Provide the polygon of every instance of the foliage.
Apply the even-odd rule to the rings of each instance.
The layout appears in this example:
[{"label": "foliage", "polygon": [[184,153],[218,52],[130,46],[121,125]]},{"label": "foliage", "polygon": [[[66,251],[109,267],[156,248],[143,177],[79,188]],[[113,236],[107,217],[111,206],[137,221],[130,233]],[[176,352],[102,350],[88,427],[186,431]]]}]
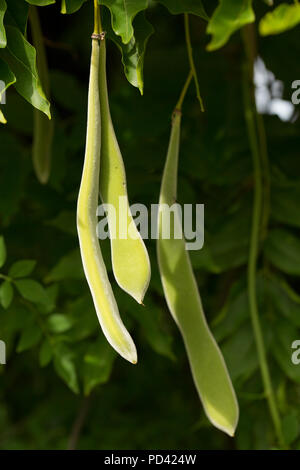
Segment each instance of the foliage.
[{"label": "foliage", "polygon": [[[7,89],[6,104],[0,108],[7,125],[0,124],[0,229],[0,339],[7,343],[7,364],[0,367],[0,397],[5,406],[0,411],[0,448],[66,448],[76,415],[88,404],[89,409],[77,448],[107,448],[268,449],[278,445],[264,395],[248,303],[247,272],[252,214],[254,178],[242,97],[243,44],[239,30],[252,22],[263,37],[258,38],[259,55],[285,87],[285,98],[290,100],[292,82],[300,76],[297,18],[287,10],[299,7],[291,2],[279,2],[273,7],[263,2],[220,0],[148,1],[144,0],[100,1],[105,29],[110,39],[108,54],[109,79],[112,113],[125,161],[130,202],[157,203],[161,176],[168,142],[171,114],[189,69],[188,57],[185,46],[182,13],[189,13],[195,61],[206,111],[202,114],[191,86],[184,106],[179,178],[179,202],[205,203],[205,247],[191,255],[208,320],[221,347],[237,392],[241,410],[240,423],[233,441],[212,428],[205,418],[192,382],[183,346],[165,305],[156,262],[155,241],[148,241],[153,274],[144,309],[115,287],[115,294],[126,325],[134,333],[139,351],[139,364],[133,367],[116,357],[101,333],[81,266],[75,222],[75,210],[83,159],[85,138],[87,88],[92,22],[92,2],[81,0],[0,0],[0,77]],[[269,222],[261,239],[256,284],[259,311],[268,360],[286,447],[300,449],[300,367],[291,363],[291,343],[300,336],[299,147],[299,121],[281,122],[277,116],[264,116],[269,156],[269,170],[264,169],[264,181],[270,180],[270,201]],[[51,115],[55,117],[52,172],[48,185],[40,185],[35,179],[30,158],[33,123],[31,105],[50,116],[50,105],[43,92],[36,67],[36,53],[26,26],[30,4],[38,6],[47,48],[51,82]],[[102,246],[105,260],[111,275],[109,242]]]}]

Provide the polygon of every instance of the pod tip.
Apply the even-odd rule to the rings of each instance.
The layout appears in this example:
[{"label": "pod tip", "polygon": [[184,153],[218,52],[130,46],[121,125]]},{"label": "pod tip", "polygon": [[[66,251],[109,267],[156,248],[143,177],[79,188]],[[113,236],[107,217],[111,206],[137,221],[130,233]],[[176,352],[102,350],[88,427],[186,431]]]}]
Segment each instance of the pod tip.
[{"label": "pod tip", "polygon": [[135,346],[129,351],[128,351],[126,355],[123,355],[124,358],[129,362],[134,365],[136,365],[138,361],[137,352]]},{"label": "pod tip", "polygon": [[130,294],[128,295],[131,295],[133,299],[137,301],[137,303],[144,306],[143,302],[144,296],[145,295],[140,296],[142,295],[137,295],[131,292],[126,291]]},{"label": "pod tip", "polygon": [[129,362],[133,364],[134,365],[136,365],[138,361],[137,355],[136,353],[134,354],[129,358],[128,357]]},{"label": "pod tip", "polygon": [[233,428],[234,427],[231,427],[227,428],[220,429],[222,430],[230,437],[234,438],[235,437],[235,433],[236,429],[235,427]]},{"label": "pod tip", "polygon": [[121,356],[122,357],[130,363],[134,365],[136,365],[138,361],[137,354],[136,352],[131,351],[124,354],[125,353],[121,353],[118,349],[117,351]]}]

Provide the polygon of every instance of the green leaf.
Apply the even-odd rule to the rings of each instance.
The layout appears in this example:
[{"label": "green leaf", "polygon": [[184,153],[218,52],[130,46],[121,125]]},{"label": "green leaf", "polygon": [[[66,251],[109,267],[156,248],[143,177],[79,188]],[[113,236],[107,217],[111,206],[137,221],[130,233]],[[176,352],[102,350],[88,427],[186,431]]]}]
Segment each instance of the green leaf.
[{"label": "green leaf", "polygon": [[165,6],[172,14],[177,14],[188,13],[196,15],[206,20],[209,20],[209,18],[205,11],[202,1],[198,0],[195,3],[195,0],[158,0],[161,4]]},{"label": "green leaf", "polygon": [[266,292],[273,305],[274,311],[279,313],[286,321],[291,322],[296,326],[300,327],[300,303],[298,299],[296,302],[295,294],[289,286],[279,279],[272,275],[272,278],[266,280]]},{"label": "green leaf", "polygon": [[51,362],[53,355],[53,350],[49,341],[47,340],[49,339],[45,339],[42,343],[39,352],[39,362],[41,367],[45,367],[46,366]]},{"label": "green leaf", "polygon": [[86,353],[84,357],[83,377],[84,385],[84,394],[88,396],[91,392],[97,385],[106,383],[109,379],[116,356],[115,352],[105,340],[102,335],[95,343],[91,344]]},{"label": "green leaf", "polygon": [[59,344],[55,346],[54,357],[54,367],[57,373],[61,378],[69,387],[75,394],[79,393],[79,388],[76,369],[73,355],[69,348],[64,344]]},{"label": "green leaf", "polygon": [[294,410],[284,417],[282,421],[282,428],[285,439],[286,444],[290,445],[296,440],[299,435],[300,428],[299,423],[299,418],[297,412]]},{"label": "green leaf", "polygon": [[212,51],[224,46],[234,32],[246,25],[255,21],[255,15],[252,6],[252,0],[220,0],[219,5],[214,12],[212,17],[208,23],[207,32],[212,35],[211,42],[207,45],[207,50]]},{"label": "green leaf", "polygon": [[211,248],[209,244],[210,243],[206,243],[201,250],[194,250],[190,251],[190,256],[193,268],[196,269],[200,269],[217,274],[221,271],[221,270],[217,264],[216,264],[214,259],[212,255]]},{"label": "green leaf", "polygon": [[12,26],[17,27],[21,32],[21,33],[25,35],[26,31],[28,15],[29,6],[26,2],[18,0],[8,0],[7,3],[7,10],[5,18],[5,23]]},{"label": "green leaf", "polygon": [[280,278],[279,281],[281,287],[289,298],[291,300],[298,305],[300,305],[300,295],[282,278]]},{"label": "green leaf", "polygon": [[109,36],[115,43],[121,51],[122,57],[122,62],[124,67],[124,71],[129,83],[138,88],[142,95],[144,86],[143,75],[144,57],[147,43],[154,30],[151,24],[147,21],[143,11],[136,16],[133,24],[134,28],[134,35],[127,44],[123,44],[120,38],[111,32]]},{"label": "green leaf", "polygon": [[46,289],[38,282],[34,280],[30,279],[21,279],[23,280],[18,280],[14,282],[17,289],[23,298],[30,301],[35,303],[48,304],[50,300],[47,293]]},{"label": "green leaf", "polygon": [[70,14],[75,12],[78,11],[86,0],[62,0],[61,7],[61,13],[64,14]]},{"label": "green leaf", "polygon": [[2,56],[6,61],[16,77],[17,80],[14,86],[18,92],[30,103],[36,108],[45,113],[50,119],[50,105],[43,92],[38,75],[36,65],[36,52],[33,46],[29,43],[18,29],[12,26],[7,26],[6,30],[7,34],[7,48],[0,51]]},{"label": "green leaf", "polygon": [[37,324],[32,321],[28,323],[26,327],[22,330],[21,336],[16,349],[18,353],[19,353],[23,352],[32,348],[38,344],[42,336],[42,334],[41,330]]},{"label": "green leaf", "polygon": [[59,285],[57,284],[52,284],[46,288],[47,295],[49,300],[47,304],[40,304],[39,309],[40,313],[44,314],[48,314],[52,312],[53,312],[54,308],[55,310],[57,298],[59,290]]},{"label": "green leaf", "polygon": [[0,236],[0,269],[5,263],[7,254],[6,249],[5,241],[3,236]]},{"label": "green leaf", "polygon": [[272,219],[286,224],[292,226],[296,227],[300,227],[300,214],[299,210],[300,198],[300,188],[297,186],[293,187],[282,188],[274,187],[274,190],[272,190],[271,199],[271,209]]},{"label": "green leaf", "polygon": [[264,246],[264,252],[266,256],[272,264],[287,274],[300,275],[300,240],[292,234],[285,230],[281,229],[274,229],[269,234]]},{"label": "green leaf", "polygon": [[226,218],[224,218],[223,222],[219,223],[217,228],[211,237],[211,239],[206,242],[211,253],[213,261],[218,268],[220,272],[242,265],[247,261],[249,248],[249,220],[251,220],[251,206],[247,204],[243,204],[241,208],[237,211],[227,214]]},{"label": "green leaf", "polygon": [[258,367],[258,363],[256,349],[253,336],[252,327],[250,323],[246,323],[243,327],[239,329],[239,333],[230,337],[221,348],[224,356],[225,361],[228,367],[231,378],[234,381],[240,378],[247,379],[253,374]]},{"label": "green leaf", "polygon": [[57,264],[50,272],[46,277],[45,281],[47,282],[58,281],[66,279],[81,279],[85,277],[83,272],[81,259],[79,249],[76,249],[64,256],[60,260]]},{"label": "green leaf", "polygon": [[0,76],[1,82],[5,83],[3,88],[1,85],[0,92],[0,103],[2,98],[2,97],[5,92],[9,87],[10,86],[16,82],[16,78],[14,74],[12,72],[7,64],[1,58],[0,61]]},{"label": "green leaf", "polygon": [[121,37],[124,44],[128,44],[132,38],[134,34],[133,26],[132,23],[134,18],[137,14],[139,12],[146,9],[148,5],[148,0],[99,0],[100,4],[104,5],[110,9],[112,20],[112,27],[115,33]]},{"label": "green leaf", "polygon": [[275,334],[271,351],[277,362],[280,367],[286,376],[296,383],[300,383],[300,369],[299,365],[293,364],[292,359],[292,343],[299,338],[299,329],[293,325],[284,320],[279,319],[276,323],[276,328],[272,327]]},{"label": "green leaf", "polygon": [[283,3],[276,8],[272,11],[267,13],[261,20],[259,24],[259,31],[262,36],[277,34],[284,32],[296,26],[300,23],[300,4],[289,4]]},{"label": "green leaf", "polygon": [[12,301],[14,292],[13,293],[13,288],[10,282],[6,281],[5,281],[1,284],[0,289],[0,302],[3,308],[6,309],[9,307]]},{"label": "green leaf", "polygon": [[72,320],[73,324],[72,330],[68,331],[68,338],[73,342],[77,342],[89,337],[94,334],[97,334],[99,330],[99,325],[97,317],[95,313],[93,302],[90,294],[87,294],[82,297],[78,297],[75,301],[68,303],[68,314],[71,315]]},{"label": "green leaf", "polygon": [[26,0],[26,2],[32,5],[41,6],[46,6],[52,4],[53,4],[57,1],[55,0]]},{"label": "green leaf", "polygon": [[25,277],[31,274],[34,269],[36,265],[36,261],[34,260],[20,260],[16,262],[10,267],[8,275],[12,278],[20,278]]},{"label": "green leaf", "polygon": [[232,289],[228,300],[222,309],[217,324],[213,330],[215,336],[217,341],[219,342],[227,338],[235,333],[241,326],[249,316],[249,306],[248,293],[246,289],[241,290],[243,291],[236,292],[236,285]]},{"label": "green leaf", "polygon": [[47,325],[49,329],[52,333],[62,333],[69,330],[71,327],[72,329],[73,323],[72,318],[64,314],[54,313],[47,318]]},{"label": "green leaf", "polygon": [[74,211],[61,211],[55,218],[45,222],[46,224],[54,227],[62,231],[73,235],[77,235],[76,222],[76,215]]},{"label": "green leaf", "polygon": [[[5,0],[0,0],[0,48],[2,48],[6,47],[7,42],[6,37],[5,28],[3,22],[4,17],[7,7]],[[1,80],[2,78],[0,74]]]}]

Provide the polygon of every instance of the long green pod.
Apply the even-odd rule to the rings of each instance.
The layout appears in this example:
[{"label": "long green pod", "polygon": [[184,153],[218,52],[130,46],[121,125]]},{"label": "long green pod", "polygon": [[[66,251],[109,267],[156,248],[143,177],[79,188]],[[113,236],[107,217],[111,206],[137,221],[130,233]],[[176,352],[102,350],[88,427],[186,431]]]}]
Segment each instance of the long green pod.
[{"label": "long green pod", "polygon": [[[34,108],[34,122],[33,145],[32,154],[34,170],[38,179],[42,184],[46,184],[49,178],[51,169],[52,146],[54,126],[53,119],[49,120],[45,114]],[[50,85],[49,74],[44,44],[37,8],[34,6],[30,6],[29,15],[33,44],[36,50],[37,56],[37,68],[45,96],[49,99],[50,97]]]},{"label": "long green pod", "polygon": [[5,124],[7,123],[6,119],[4,115],[1,110],[0,108],[0,123]]},{"label": "long green pod", "polygon": [[99,181],[101,138],[101,123],[99,89],[99,62],[100,48],[104,46],[99,39],[93,39],[92,48],[88,102],[88,112],[86,146],[83,171],[77,206],[77,227],[81,254],[85,275],[90,288],[99,322],[106,337],[113,348],[123,357],[133,363],[137,363],[137,356],[136,349],[131,337],[122,322],[109,280],[101,252],[97,232],[97,218],[96,214],[99,195]]},{"label": "long green pod", "polygon": [[114,212],[107,210],[107,217],[111,240],[112,265],[115,278],[120,287],[141,304],[150,281],[151,271],[149,257],[143,241],[133,219],[129,205],[124,164],[113,126],[109,106],[106,73],[106,52],[105,39],[100,52],[100,93],[102,128],[102,133],[100,192],[102,203],[113,206]]},{"label": "long green pod", "polygon": [[[164,229],[169,230],[165,225],[168,219],[167,212],[176,200],[178,161],[180,137],[181,111],[175,110],[173,118],[171,134],[166,162],[163,174],[159,203],[160,207],[158,224],[159,234],[157,249],[159,268],[165,297],[170,311],[182,334],[189,360],[194,381],[207,416],[213,425],[233,437],[236,427],[239,413],[237,400],[223,357],[206,321],[199,292],[188,254],[186,250],[180,217],[177,206],[175,206],[173,223],[171,223],[169,239],[163,237]],[[182,236],[178,239],[174,237],[175,233]]]}]

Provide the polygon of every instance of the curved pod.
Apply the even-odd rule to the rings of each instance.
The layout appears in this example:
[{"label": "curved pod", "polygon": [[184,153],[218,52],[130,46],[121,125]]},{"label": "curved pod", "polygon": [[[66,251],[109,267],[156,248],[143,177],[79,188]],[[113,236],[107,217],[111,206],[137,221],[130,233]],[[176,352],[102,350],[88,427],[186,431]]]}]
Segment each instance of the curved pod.
[{"label": "curved pod", "polygon": [[137,363],[137,356],[136,349],[131,337],[122,322],[109,280],[96,233],[97,221],[96,213],[98,204],[101,139],[101,124],[99,90],[99,63],[100,49],[104,45],[97,40],[92,40],[92,47],[88,103],[88,112],[86,146],[83,172],[78,199],[77,210],[77,227],[81,254],[85,275],[90,288],[98,318],[104,333],[111,346],[123,357],[133,363]]},{"label": "curved pod", "polygon": [[[239,414],[238,404],[222,354],[209,328],[204,314],[201,300],[189,257],[185,245],[180,218],[175,206],[174,217],[170,229],[170,239],[163,238],[166,211],[176,201],[177,185],[177,178],[181,114],[178,110],[174,112],[172,128],[167,158],[164,170],[159,201],[160,206],[159,217],[159,238],[157,244],[157,250],[159,266],[165,297],[170,311],[182,334],[188,356],[195,385],[207,416],[213,425],[231,436],[234,436]],[[181,239],[176,239],[173,233],[181,234]]]},{"label": "curved pod", "polygon": [[[50,120],[45,114],[37,109],[34,109],[34,121],[33,144],[32,154],[34,170],[38,179],[42,184],[46,184],[50,176],[51,169],[52,149],[52,145],[54,130],[54,126],[53,119]],[[49,74],[43,37],[37,9],[34,5],[30,5],[29,15],[33,44],[36,50],[37,58],[37,66],[39,75],[44,92],[48,100],[50,96],[50,85]]]},{"label": "curved pod", "polygon": [[109,106],[106,73],[106,52],[105,39],[101,43],[100,58],[100,80],[99,78],[102,127],[101,132],[102,145],[101,151],[100,194],[103,203],[113,206],[114,212],[107,211],[107,217],[111,239],[112,266],[115,278],[120,287],[134,298],[137,302],[142,303],[144,296],[149,284],[151,273],[149,257],[143,241],[137,229],[130,211],[126,185],[126,177],[124,164],[113,126]]},{"label": "curved pod", "polygon": [[5,124],[7,123],[6,119],[1,110],[0,108],[0,123]]},{"label": "curved pod", "polygon": [[34,108],[34,127],[33,150],[33,164],[36,175],[41,184],[45,184],[48,182],[50,174],[51,169],[52,149],[53,133],[54,129],[53,120],[49,120],[47,116],[40,111]]}]

